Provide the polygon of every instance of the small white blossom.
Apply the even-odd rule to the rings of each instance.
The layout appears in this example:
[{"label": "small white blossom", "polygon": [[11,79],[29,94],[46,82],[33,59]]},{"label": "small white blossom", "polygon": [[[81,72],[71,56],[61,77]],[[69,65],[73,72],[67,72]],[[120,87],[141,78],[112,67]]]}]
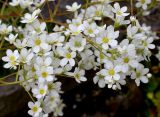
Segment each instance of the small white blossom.
[{"label": "small white blossom", "polygon": [[145,11],[146,10],[148,6],[151,2],[151,0],[136,0],[139,2],[136,3],[136,7],[138,8],[142,7]]},{"label": "small white blossom", "polygon": [[62,56],[65,58],[61,59],[60,64],[62,66],[63,66],[67,65],[68,61],[70,65],[73,66],[75,65],[75,60],[74,59],[76,56],[76,52],[71,52],[61,49],[63,50],[59,50],[59,51],[61,55]]},{"label": "small white blossom", "polygon": [[12,6],[18,6],[20,2],[20,0],[12,0],[12,2],[8,3]]},{"label": "small white blossom", "polygon": [[31,110],[28,111],[28,115],[29,113],[30,115],[35,117],[39,117],[40,112],[42,112],[42,108],[40,106],[40,102],[36,101],[38,102],[32,103],[34,102],[29,102],[28,105]]},{"label": "small white blossom", "polygon": [[45,85],[41,85],[34,87],[32,90],[32,91],[34,95],[37,99],[43,98],[46,94],[47,92],[47,88],[49,88]]},{"label": "small white blossom", "polygon": [[13,44],[15,41],[18,35],[17,33],[16,35],[10,34],[8,38],[6,36],[5,39],[6,40],[11,44]]},{"label": "small white blossom", "polygon": [[26,49],[27,48],[23,48],[20,53],[19,60],[20,62],[24,64],[25,63],[29,64],[34,55],[31,51]]},{"label": "small white blossom", "polygon": [[37,75],[40,77],[38,78],[39,82],[43,82],[42,83],[46,81],[49,81],[47,82],[55,80],[54,79],[53,72],[53,68],[51,67],[45,67],[47,68],[44,67],[42,68],[41,69],[37,71]]},{"label": "small white blossom", "polygon": [[18,61],[17,61],[19,57],[19,53],[18,50],[15,50],[13,53],[12,50],[8,49],[6,53],[8,55],[4,57],[2,57],[3,62],[4,61],[9,63],[6,63],[4,66],[4,68],[12,68],[16,69],[17,67],[17,65],[19,65]]},{"label": "small white blossom", "polygon": [[148,79],[147,76],[146,76],[149,71],[149,69],[147,68],[143,68],[145,67],[141,64],[139,64],[139,65],[136,69],[136,71],[133,71],[131,75],[131,77],[133,80],[134,78],[137,85],[138,87],[140,85],[140,81],[144,83],[148,83]]},{"label": "small white blossom", "polygon": [[86,39],[81,37],[82,36],[72,36],[71,39],[70,39],[68,44],[71,50],[74,51],[82,51],[84,48],[86,44]]},{"label": "small white blossom", "polygon": [[74,12],[78,10],[78,9],[82,6],[77,4],[79,3],[75,2],[71,5],[73,6],[66,5],[67,11],[71,11]]},{"label": "small white blossom", "polygon": [[108,46],[115,47],[116,46],[118,42],[116,42],[118,41],[114,39],[118,38],[119,34],[119,31],[114,31],[114,27],[111,25],[107,27],[107,30],[102,31],[96,39],[96,42],[100,44],[102,44],[102,48],[106,50],[110,47]]},{"label": "small white blossom", "polygon": [[37,19],[38,15],[41,11],[42,10],[39,9],[35,10],[32,14],[26,13],[24,16],[24,18],[23,16],[21,22],[24,23],[31,23],[35,20]]},{"label": "small white blossom", "polygon": [[130,14],[128,13],[124,13],[127,11],[127,7],[125,6],[121,8],[120,7],[119,3],[115,3],[114,5],[114,9],[113,7],[112,10],[116,15],[117,16],[119,17],[124,16],[128,16]]},{"label": "small white blossom", "polygon": [[0,34],[5,35],[10,34],[8,33],[12,32],[13,28],[10,24],[10,26],[8,26],[5,24],[0,24]]}]

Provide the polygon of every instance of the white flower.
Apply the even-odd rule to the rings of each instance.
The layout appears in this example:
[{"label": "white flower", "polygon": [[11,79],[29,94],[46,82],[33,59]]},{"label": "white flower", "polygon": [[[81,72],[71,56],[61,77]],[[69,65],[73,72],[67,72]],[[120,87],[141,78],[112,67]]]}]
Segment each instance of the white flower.
[{"label": "white flower", "polygon": [[13,44],[15,41],[18,35],[17,33],[16,35],[10,34],[8,38],[6,36],[5,39],[6,40],[11,44]]},{"label": "white flower", "polygon": [[39,115],[42,110],[42,108],[40,106],[40,102],[36,101],[38,102],[32,103],[34,102],[29,102],[28,105],[31,110],[28,111],[28,115],[29,113],[30,115],[35,117],[39,117]]},{"label": "white flower", "polygon": [[0,24],[0,34],[5,35],[11,32],[12,32],[13,28],[12,26],[8,26],[5,24]]},{"label": "white flower", "polygon": [[108,84],[108,88],[112,88],[114,90],[118,89],[121,90],[121,85],[125,85],[126,84],[125,77],[127,76],[124,75],[123,77],[122,74],[120,80],[116,81],[112,80],[113,81],[106,81],[106,84]]},{"label": "white flower", "polygon": [[127,72],[128,72],[130,67],[135,68],[137,67],[139,63],[138,62],[136,59],[136,56],[135,55],[131,56],[127,55],[123,55],[121,58],[120,57],[118,61],[121,65],[121,68],[122,72],[126,73]]},{"label": "white flower", "polygon": [[44,22],[41,23],[37,18],[33,23],[25,25],[27,26],[25,27],[29,30],[34,30],[30,33],[34,33],[32,34],[36,33],[41,34],[39,33],[44,33],[46,28],[46,23]]},{"label": "white flower", "polygon": [[[86,19],[90,19],[93,18],[95,20],[101,20],[103,15],[106,14],[104,15],[109,17],[111,13],[111,8],[110,10],[108,6],[100,5],[93,5],[95,6],[91,6],[86,9]],[[108,10],[104,10],[105,7],[108,7],[106,9]]]},{"label": "white flower", "polygon": [[[97,50],[96,49],[94,53],[97,57],[97,62],[102,63],[106,63],[108,59],[107,58],[107,57],[111,56],[104,51],[103,53]],[[105,53],[105,54],[104,55],[104,53]],[[106,57],[106,55],[107,55],[107,56]]]},{"label": "white flower", "polygon": [[13,1],[9,3],[9,5],[14,6],[18,6],[20,2],[20,0],[11,0]]},{"label": "white flower", "polygon": [[116,80],[114,81],[118,81],[120,78],[120,74],[119,73],[121,70],[121,66],[113,64],[112,62],[108,61],[105,65],[105,69],[102,69],[101,72],[102,75],[105,76],[105,80],[109,81],[110,82]]},{"label": "white flower", "polygon": [[23,39],[23,40],[18,39],[12,44],[15,44],[13,45],[19,49],[25,48],[27,46],[27,42],[28,40],[27,39]]},{"label": "white flower", "polygon": [[52,58],[50,57],[45,57],[47,58],[43,57],[44,58],[40,57],[37,57],[35,62],[34,65],[34,66],[37,71],[41,70],[41,68],[51,67],[52,62]]},{"label": "white flower", "polygon": [[151,0],[138,0],[137,4],[136,2],[136,7],[138,8],[142,7],[145,11],[146,10],[148,6],[151,2]]},{"label": "white flower", "polygon": [[61,59],[60,64],[62,66],[64,66],[69,62],[70,65],[73,66],[75,65],[75,60],[74,59],[76,56],[76,52],[70,52],[66,50],[59,50],[59,51],[61,55],[62,56],[65,58]]},{"label": "white flower", "polygon": [[4,57],[2,57],[3,62],[4,61],[9,63],[6,63],[4,66],[4,68],[12,68],[16,69],[18,64],[19,64],[17,60],[18,60],[19,56],[19,54],[18,50],[15,50],[13,53],[12,50],[8,49],[6,53],[8,55]]},{"label": "white flower", "polygon": [[21,8],[25,9],[25,8],[29,7],[33,4],[33,0],[20,0],[20,4]]},{"label": "white flower", "polygon": [[93,79],[93,80],[96,85],[97,82],[100,88],[104,88],[106,84],[105,81],[104,77],[106,77],[102,75],[101,72],[102,71],[98,72],[97,71],[96,75]]},{"label": "white flower", "polygon": [[68,44],[71,50],[74,51],[82,51],[84,48],[86,44],[86,39],[80,36],[72,36],[71,39],[70,39]]},{"label": "white flower", "polygon": [[9,5],[14,6],[18,6],[20,2],[20,0],[11,0],[13,1],[9,3]]},{"label": "white flower", "polygon": [[33,48],[33,52],[38,53],[40,50],[41,49],[47,50],[49,47],[48,43],[46,41],[46,35],[44,34],[39,35],[41,36],[35,35],[33,35],[28,41],[28,46]]},{"label": "white flower", "polygon": [[85,72],[84,70],[80,70],[80,69],[76,67],[73,74],[74,74],[75,80],[79,83],[82,81],[86,81],[87,80],[85,76],[84,78]]},{"label": "white flower", "polygon": [[58,92],[54,90],[47,96],[46,97],[44,100],[45,104],[46,102],[45,107],[47,108],[45,108],[48,113],[52,112],[53,110],[52,109],[56,108],[58,104],[59,100],[60,102],[60,97]]},{"label": "white flower", "polygon": [[84,29],[84,34],[90,36],[91,37],[95,37],[97,33],[98,35],[99,32],[98,27],[96,23],[92,23],[90,25],[88,22],[84,22],[85,30]]},{"label": "white flower", "polygon": [[84,24],[82,22],[82,18],[80,17],[75,18],[77,19],[72,19],[72,21],[68,20],[67,19],[67,23],[69,23],[68,30],[66,30],[65,34],[67,35],[71,34],[72,35],[77,35],[81,33],[84,29]]},{"label": "white flower", "polygon": [[27,48],[23,48],[20,53],[19,60],[20,62],[24,64],[25,63],[29,64],[34,55],[31,51],[26,49]]},{"label": "white flower", "polygon": [[56,117],[57,116],[63,116],[63,112],[62,111],[65,106],[62,102],[61,100],[60,100],[56,108],[53,110],[54,114],[52,114]]},{"label": "white flower", "polygon": [[127,7],[125,6],[121,8],[120,7],[119,3],[115,3],[114,6],[114,8],[112,8],[112,11],[117,14],[115,15],[119,17],[124,16],[128,16],[130,14],[128,13],[124,13],[127,11]]},{"label": "white flower", "polygon": [[24,23],[31,23],[35,20],[37,19],[38,15],[41,11],[42,10],[39,9],[35,10],[32,14],[26,13],[24,16],[24,18],[23,16],[21,22]]},{"label": "white flower", "polygon": [[49,35],[47,39],[47,41],[50,45],[51,44],[58,46],[62,46],[65,39],[65,37],[60,34],[62,33],[53,33],[49,34]]},{"label": "white flower", "polygon": [[152,36],[151,38],[149,38],[142,40],[142,45],[146,50],[150,49],[154,49],[156,47],[154,46],[156,45],[152,44],[153,40]]},{"label": "white flower", "polygon": [[102,31],[96,39],[96,42],[100,44],[102,44],[102,48],[106,50],[110,47],[108,46],[115,47],[116,46],[118,42],[116,42],[118,41],[114,39],[118,38],[119,34],[119,31],[114,31],[114,27],[111,25],[107,27],[107,30]]},{"label": "white flower", "polygon": [[139,65],[136,69],[136,71],[133,71],[131,75],[131,77],[133,80],[134,78],[137,85],[138,87],[140,85],[140,81],[144,83],[148,83],[148,77],[146,76],[149,71],[149,69],[147,68],[143,68],[145,67],[141,64],[139,64]]},{"label": "white flower", "polygon": [[46,86],[48,85],[39,85],[35,87],[32,89],[32,91],[33,93],[36,98],[38,99],[42,98],[46,95],[48,87]]},{"label": "white flower", "polygon": [[79,3],[75,2],[71,5],[73,6],[66,5],[67,12],[68,11],[75,12],[76,11],[82,6],[77,4]]},{"label": "white flower", "polygon": [[42,82],[49,81],[47,82],[52,81],[54,80],[53,71],[53,67],[45,67],[41,68],[41,69],[37,71],[37,75],[39,76],[38,81],[42,83]]},{"label": "white flower", "polygon": [[130,23],[130,20],[125,20],[125,17],[118,17],[115,19],[115,23],[114,26],[117,27],[122,26],[120,25],[125,25]]}]

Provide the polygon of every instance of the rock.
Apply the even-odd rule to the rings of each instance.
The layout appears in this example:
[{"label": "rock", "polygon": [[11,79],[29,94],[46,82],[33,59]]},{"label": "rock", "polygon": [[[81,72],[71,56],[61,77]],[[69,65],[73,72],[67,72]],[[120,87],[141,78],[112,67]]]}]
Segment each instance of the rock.
[{"label": "rock", "polygon": [[[1,86],[0,87],[0,117],[25,117],[29,116],[27,114],[27,104],[30,99],[28,95],[25,91],[21,86],[17,84],[17,85]],[[7,81],[11,81],[9,80],[7,79]],[[14,79],[12,78],[11,78],[9,79]]]}]

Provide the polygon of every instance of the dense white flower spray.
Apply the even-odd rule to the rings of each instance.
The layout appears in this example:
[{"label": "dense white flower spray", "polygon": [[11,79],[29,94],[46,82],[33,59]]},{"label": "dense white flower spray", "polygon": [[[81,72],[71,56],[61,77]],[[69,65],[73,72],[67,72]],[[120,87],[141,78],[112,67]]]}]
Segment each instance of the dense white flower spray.
[{"label": "dense white flower spray", "polygon": [[[157,38],[156,34],[151,31],[151,28],[146,26],[145,24],[141,25],[138,20],[127,12],[127,7],[125,6],[121,7],[120,3],[109,0],[93,0],[93,5],[87,5],[84,7],[76,2],[74,2],[71,6],[67,5],[66,10],[74,13],[73,19],[69,19],[66,21],[66,25],[56,25],[53,27],[53,31],[48,32],[47,26],[45,22],[41,22],[38,18],[41,11],[39,8],[46,0],[13,0],[9,4],[12,6],[19,6],[23,9],[27,9],[32,12],[26,13],[22,16],[20,22],[23,26],[16,27],[2,23],[0,23],[0,34],[3,35],[4,39],[17,48],[13,51],[9,49],[6,52],[7,56],[1,58],[5,63],[4,68],[18,69],[17,82],[18,80],[28,93],[32,93],[33,97],[31,96],[33,102],[29,102],[28,105],[30,109],[28,112],[32,117],[47,117],[52,111],[55,116],[62,116],[63,114],[62,110],[65,106],[62,101],[60,94],[62,93],[61,88],[61,84],[58,80],[58,76],[64,76],[74,78],[77,83],[85,82],[87,79],[84,73],[91,69],[96,71],[93,81],[96,85],[96,82],[102,88],[106,86],[114,90],[121,89],[121,85],[126,85],[126,78],[134,79],[138,87],[141,83],[147,83],[150,75],[149,73],[149,69],[142,64],[142,61],[148,61],[152,53],[150,50],[155,48],[155,46],[152,42]],[[141,7],[145,10],[147,10],[147,5],[151,3],[151,0],[138,0],[136,7]],[[119,27],[123,26],[125,24],[125,36],[121,42],[119,37],[122,33]],[[108,25],[104,23],[104,18],[109,18],[113,23]],[[156,56],[160,59],[160,52]]]}]

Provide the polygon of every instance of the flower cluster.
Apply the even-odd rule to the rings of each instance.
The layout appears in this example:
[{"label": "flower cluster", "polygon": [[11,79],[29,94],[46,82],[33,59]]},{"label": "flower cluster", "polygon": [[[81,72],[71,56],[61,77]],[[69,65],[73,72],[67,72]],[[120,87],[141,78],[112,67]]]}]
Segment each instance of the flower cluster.
[{"label": "flower cluster", "polygon": [[136,7],[138,8],[142,8],[143,9],[142,13],[143,11],[143,15],[147,15],[151,12],[148,10],[150,5],[151,5],[152,1],[153,0],[137,0]]},{"label": "flower cluster", "polygon": [[[9,68],[18,69],[19,80],[26,91],[33,93],[33,102],[29,102],[28,105],[30,109],[28,113],[34,117],[47,117],[49,113],[53,112],[55,116],[62,116],[63,114],[62,110],[65,106],[62,101],[60,94],[62,93],[61,88],[61,82],[57,81],[59,77],[64,76],[74,78],[77,83],[88,81],[84,73],[91,69],[96,72],[92,82],[97,83],[102,88],[106,86],[114,90],[121,89],[121,86],[127,84],[126,79],[133,79],[138,87],[142,81],[142,83],[147,83],[149,76],[149,69],[142,64],[144,61],[148,61],[152,53],[150,50],[155,48],[155,46],[152,42],[157,38],[156,34],[152,32],[151,27],[149,27],[144,24],[141,25],[135,16],[129,16],[126,6],[121,7],[119,3],[115,2],[112,6],[111,1],[100,0],[101,4],[89,5],[84,10],[78,3],[74,3],[71,6],[67,5],[66,10],[74,13],[73,19],[69,19],[66,21],[67,25],[59,26],[61,25],[55,25],[51,33],[48,32],[46,23],[39,20],[37,15],[41,12],[38,6],[44,3],[44,0],[12,0],[9,5],[15,6],[19,5],[23,8],[37,7],[36,8],[32,13],[25,13],[20,22],[25,26],[21,27],[15,27],[0,23],[0,34],[4,36],[4,39],[17,48],[13,51],[9,48],[6,53],[8,55],[1,59],[6,62],[3,68]],[[146,5],[151,2],[148,0],[141,0],[136,4],[137,8],[142,6],[146,10]],[[110,19],[113,23],[107,25],[103,23],[104,18]],[[121,35],[123,35],[123,40],[119,40]]]}]

